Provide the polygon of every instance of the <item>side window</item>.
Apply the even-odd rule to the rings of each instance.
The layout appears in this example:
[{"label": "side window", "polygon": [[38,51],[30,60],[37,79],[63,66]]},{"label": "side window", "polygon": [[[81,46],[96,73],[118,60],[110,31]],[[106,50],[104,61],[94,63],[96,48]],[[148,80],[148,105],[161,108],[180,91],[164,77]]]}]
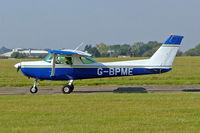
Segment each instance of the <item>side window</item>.
[{"label": "side window", "polygon": [[90,57],[88,56],[81,56],[80,59],[81,60],[83,64],[89,64],[97,62],[96,61]]},{"label": "side window", "polygon": [[56,64],[65,64],[72,65],[73,64],[73,60],[72,57],[64,55],[59,55],[58,53],[56,60]]}]

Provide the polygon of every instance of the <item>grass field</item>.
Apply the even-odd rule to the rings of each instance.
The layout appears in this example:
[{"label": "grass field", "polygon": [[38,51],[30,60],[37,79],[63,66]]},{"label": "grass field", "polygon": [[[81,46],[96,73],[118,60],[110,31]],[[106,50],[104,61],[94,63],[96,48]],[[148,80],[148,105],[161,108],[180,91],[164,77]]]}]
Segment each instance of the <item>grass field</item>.
[{"label": "grass field", "polygon": [[163,132],[182,132],[191,133],[200,131],[200,105],[199,107],[200,99],[200,93],[184,93],[164,94],[159,93],[155,94],[85,94],[63,95],[30,95],[8,96],[0,96],[0,132],[52,132],[77,132],[75,133],[84,132],[121,132]]},{"label": "grass field", "polygon": [[[200,93],[162,93],[124,94],[102,93],[100,94],[87,94],[57,95],[20,95],[0,96],[0,132],[63,132],[112,132],[163,132],[184,132],[200,132]],[[97,79],[81,80],[75,81],[75,85],[103,85],[107,84],[128,85],[185,85],[200,84],[200,57],[177,57],[174,64],[174,68],[171,72],[159,75],[154,75],[125,77],[109,78]],[[21,60],[1,60],[0,62],[0,87],[12,87],[31,86],[33,83],[33,79],[28,79],[20,73],[17,73],[13,65]],[[62,86],[65,82],[51,82],[46,81],[41,82],[40,86]],[[133,58],[98,58],[95,60],[103,62],[122,60],[129,60]]]},{"label": "grass field", "polygon": [[[104,78],[100,79],[98,79],[78,80],[73,83],[76,85],[106,85],[110,84],[121,85],[187,85],[200,84],[200,57],[176,57],[173,67],[173,71],[164,74],[154,75],[135,76],[125,77]],[[29,79],[21,74],[21,72],[17,73],[15,67],[14,69],[14,64],[24,60],[2,59],[0,59],[0,87],[12,87],[31,86],[33,83],[33,79]],[[44,81],[40,83],[40,86],[61,86],[67,82],[61,81]],[[102,62],[114,61],[125,60],[142,59],[140,58],[98,58],[95,60]]]}]

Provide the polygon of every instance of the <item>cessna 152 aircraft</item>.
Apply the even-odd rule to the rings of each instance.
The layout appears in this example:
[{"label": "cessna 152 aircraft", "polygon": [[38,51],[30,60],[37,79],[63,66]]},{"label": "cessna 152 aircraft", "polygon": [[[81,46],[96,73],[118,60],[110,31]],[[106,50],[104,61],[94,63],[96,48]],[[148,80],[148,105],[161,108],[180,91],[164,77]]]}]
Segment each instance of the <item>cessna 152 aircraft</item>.
[{"label": "cessna 152 aircraft", "polygon": [[107,77],[124,76],[129,76],[149,74],[158,74],[167,72],[172,70],[172,64],[179,48],[181,42],[184,36],[180,36],[171,34],[170,36],[161,46],[154,54],[150,59],[137,60],[123,61],[116,62],[100,63],[96,61],[90,57],[91,55],[85,52],[80,51],[76,50],[50,50],[48,55],[42,61],[20,62],[14,66],[19,70],[26,76],[30,78],[35,78],[34,85],[30,89],[30,93],[35,93],[38,91],[37,84],[37,80],[69,80],[69,83],[62,87],[62,91],[64,94],[68,94],[72,92],[74,88],[73,81],[78,79],[99,78]]}]

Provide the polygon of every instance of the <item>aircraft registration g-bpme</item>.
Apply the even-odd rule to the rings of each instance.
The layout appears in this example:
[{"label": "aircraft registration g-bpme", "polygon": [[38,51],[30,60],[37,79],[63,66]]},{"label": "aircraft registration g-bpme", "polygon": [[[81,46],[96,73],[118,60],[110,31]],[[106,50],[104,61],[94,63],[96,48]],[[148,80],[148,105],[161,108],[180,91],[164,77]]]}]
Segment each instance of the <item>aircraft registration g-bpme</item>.
[{"label": "aircraft registration g-bpme", "polygon": [[18,69],[17,70],[21,69],[21,72],[26,76],[30,78],[35,78],[34,85],[30,89],[30,93],[35,93],[38,91],[37,86],[37,80],[69,80],[69,83],[63,86],[62,89],[63,93],[68,94],[72,92],[74,88],[73,81],[77,79],[100,78],[106,77],[125,76],[129,76],[149,74],[158,74],[167,72],[172,70],[172,64],[184,36],[180,36],[171,34],[170,36],[154,54],[150,59],[137,60],[123,61],[115,62],[101,63],[97,62],[93,59],[92,59],[88,53],[76,50],[63,50],[61,51],[57,50],[53,50],[49,51],[49,54],[45,57],[43,61],[20,62],[14,66]]}]

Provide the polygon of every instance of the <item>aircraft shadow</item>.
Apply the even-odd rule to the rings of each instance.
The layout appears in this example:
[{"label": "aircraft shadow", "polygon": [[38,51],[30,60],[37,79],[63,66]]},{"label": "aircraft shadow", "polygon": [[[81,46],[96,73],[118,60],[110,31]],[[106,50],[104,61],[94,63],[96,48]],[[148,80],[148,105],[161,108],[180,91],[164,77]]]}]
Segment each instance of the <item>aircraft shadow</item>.
[{"label": "aircraft shadow", "polygon": [[186,92],[200,92],[200,89],[184,89],[181,91]]},{"label": "aircraft shadow", "polygon": [[82,90],[84,91],[75,91],[72,93],[148,93],[147,89],[146,89],[142,87],[119,87],[119,88],[112,90],[101,90],[87,91]]},{"label": "aircraft shadow", "polygon": [[120,87],[112,91],[115,93],[148,93],[147,89],[146,89],[142,87]]}]

